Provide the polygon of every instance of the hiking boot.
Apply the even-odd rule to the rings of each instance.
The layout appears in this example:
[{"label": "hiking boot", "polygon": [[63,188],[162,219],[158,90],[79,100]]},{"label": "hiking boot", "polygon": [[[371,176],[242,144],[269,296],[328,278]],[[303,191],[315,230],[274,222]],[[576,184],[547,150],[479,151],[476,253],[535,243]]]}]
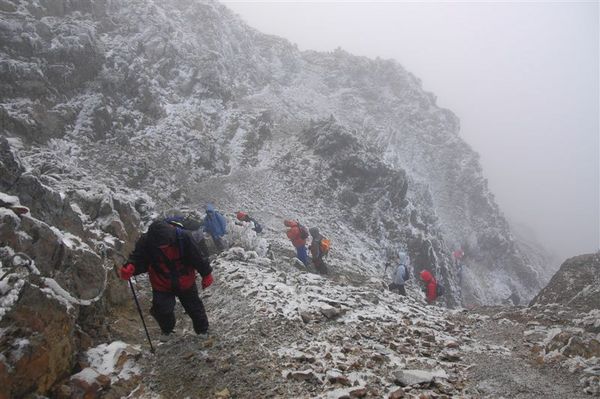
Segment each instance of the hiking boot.
[{"label": "hiking boot", "polygon": [[213,346],[214,342],[214,337],[209,335],[207,331],[203,333],[198,333],[197,335],[199,342],[199,346],[204,349],[207,349]]},{"label": "hiking boot", "polygon": [[159,337],[159,341],[165,343],[163,342],[167,342],[172,339],[174,335],[171,331],[171,333],[164,333],[163,331]]}]

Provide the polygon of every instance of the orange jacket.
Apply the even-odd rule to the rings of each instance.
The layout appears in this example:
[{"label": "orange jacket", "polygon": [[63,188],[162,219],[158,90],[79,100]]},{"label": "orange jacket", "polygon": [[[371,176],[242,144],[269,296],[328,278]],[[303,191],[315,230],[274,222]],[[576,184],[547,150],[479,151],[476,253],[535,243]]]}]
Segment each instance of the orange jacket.
[{"label": "orange jacket", "polygon": [[429,303],[434,302],[437,298],[437,283],[435,279],[431,273],[427,270],[423,270],[420,274],[421,279],[426,283],[426,298]]},{"label": "orange jacket", "polygon": [[300,229],[298,226],[298,222],[290,220],[285,220],[284,225],[289,228],[286,233],[288,238],[291,240],[293,245],[297,248],[306,245],[306,239],[302,239],[300,233]]}]

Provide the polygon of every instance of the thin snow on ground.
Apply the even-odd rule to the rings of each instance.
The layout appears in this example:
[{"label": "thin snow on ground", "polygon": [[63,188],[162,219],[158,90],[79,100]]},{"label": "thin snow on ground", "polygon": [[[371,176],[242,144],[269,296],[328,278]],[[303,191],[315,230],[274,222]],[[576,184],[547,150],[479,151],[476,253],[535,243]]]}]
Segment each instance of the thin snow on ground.
[{"label": "thin snow on ground", "polygon": [[[127,380],[135,376],[140,375],[141,370],[134,357],[138,355],[140,351],[139,346],[132,346],[121,341],[116,341],[109,344],[102,344],[89,350],[85,353],[90,364],[89,368],[100,374],[110,376],[112,382],[119,380]],[[126,360],[122,361],[123,356]]]}]

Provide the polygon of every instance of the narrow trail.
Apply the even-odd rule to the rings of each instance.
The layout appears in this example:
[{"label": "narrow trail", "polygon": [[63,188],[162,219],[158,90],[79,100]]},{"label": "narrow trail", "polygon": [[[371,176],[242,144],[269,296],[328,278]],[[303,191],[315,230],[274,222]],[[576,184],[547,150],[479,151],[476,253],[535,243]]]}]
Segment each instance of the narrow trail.
[{"label": "narrow trail", "polygon": [[[383,290],[377,282],[366,280],[361,284],[345,277],[327,278],[299,271],[283,258],[273,263],[264,263],[264,259],[248,259],[243,251],[235,253],[246,260],[232,259],[232,253],[216,259],[214,271],[215,283],[201,294],[211,323],[209,339],[202,339],[194,334],[190,321],[178,303],[176,308],[177,318],[176,335],[165,343],[158,343],[159,332],[155,322],[149,318],[148,324],[157,349],[155,356],[146,352],[139,360],[142,371],[141,384],[128,398],[218,398],[330,398],[334,399],[403,397],[412,398],[587,398],[576,376],[555,365],[536,363],[531,349],[533,345],[524,334],[531,324],[531,316],[505,308],[481,308],[470,311],[457,311],[427,306],[416,299],[418,287],[409,286],[409,299]],[[127,341],[147,346],[135,310],[130,308],[112,325]],[[151,303],[150,287],[143,276],[138,283],[140,299],[146,315]],[[421,379],[428,372],[436,375]],[[414,375],[407,379],[405,372]]]}]

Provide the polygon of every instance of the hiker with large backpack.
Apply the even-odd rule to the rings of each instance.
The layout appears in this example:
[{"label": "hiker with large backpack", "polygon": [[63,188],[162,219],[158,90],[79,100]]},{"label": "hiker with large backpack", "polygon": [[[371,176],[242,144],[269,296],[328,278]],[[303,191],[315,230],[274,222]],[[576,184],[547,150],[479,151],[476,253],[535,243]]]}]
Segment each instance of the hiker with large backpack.
[{"label": "hiker with large backpack", "polygon": [[420,274],[420,279],[424,282],[425,286],[426,299],[428,303],[434,303],[438,296],[438,284],[436,280],[431,272],[427,270],[423,270]]},{"label": "hiker with large backpack", "polygon": [[258,234],[260,234],[263,230],[261,225],[253,218],[251,217],[246,213],[242,211],[238,211],[236,214],[236,217],[240,222],[251,223],[253,227],[251,228]]},{"label": "hiker with large backpack", "polygon": [[225,248],[225,244],[223,238],[226,233],[227,229],[227,222],[224,216],[216,210],[212,204],[207,204],[206,209],[206,214],[204,218],[204,231],[211,235],[216,248],[218,252],[222,252]]},{"label": "hiker with large backpack", "polygon": [[306,240],[309,235],[309,233],[305,226],[301,225],[298,221],[290,220],[284,220],[284,225],[289,228],[286,233],[287,236],[290,240],[296,249],[297,253],[297,258],[306,266],[308,263],[308,256],[306,246]]},{"label": "hiker with large backpack", "polygon": [[125,280],[129,280],[133,276],[148,272],[152,289],[152,306],[150,312],[160,326],[162,332],[161,341],[166,340],[172,334],[176,323],[174,311],[175,303],[175,298],[178,298],[185,311],[191,318],[194,330],[198,335],[207,336],[209,324],[203,303],[199,296],[196,284],[196,271],[202,276],[202,289],[208,288],[213,283],[212,270],[209,261],[207,248],[203,238],[199,241],[194,238],[191,232],[174,223],[162,219],[154,221],[149,227],[148,231],[139,238],[127,262],[120,270],[120,277]]},{"label": "hiker with large backpack", "polygon": [[396,269],[393,277],[392,282],[389,286],[389,289],[398,293],[406,297],[405,282],[410,279],[410,271],[409,267],[410,263],[410,257],[406,253],[401,251],[398,255],[398,265]]},{"label": "hiker with large backpack", "polygon": [[330,247],[330,240],[323,236],[319,231],[318,227],[313,227],[308,230],[312,238],[311,243],[309,247],[311,252],[312,258],[312,262],[317,272],[324,275],[328,274],[328,269],[326,264],[323,258],[328,254]]}]

